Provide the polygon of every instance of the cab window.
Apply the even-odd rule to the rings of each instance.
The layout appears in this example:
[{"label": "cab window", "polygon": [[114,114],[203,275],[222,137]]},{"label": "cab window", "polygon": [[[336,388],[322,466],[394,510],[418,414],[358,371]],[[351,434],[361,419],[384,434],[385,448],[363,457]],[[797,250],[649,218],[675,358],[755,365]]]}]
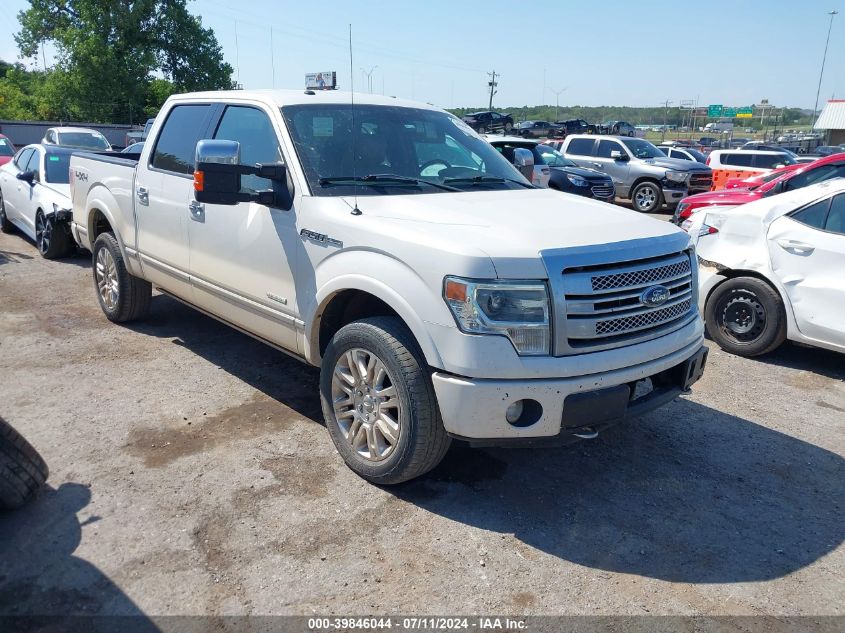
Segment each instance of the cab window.
[{"label": "cab window", "polygon": [[178,105],[171,110],[158,137],[152,157],[151,165],[155,168],[179,174],[192,174],[194,169],[196,146],[206,128],[206,117],[209,111],[210,105]]},{"label": "cab window", "polygon": [[[240,142],[241,151],[240,164],[253,166],[258,163],[268,164],[281,162],[282,158],[277,136],[270,119],[266,113],[259,109],[247,106],[227,106],[213,138]],[[272,189],[272,181],[253,175],[243,175],[241,179],[242,189],[251,192]]]},{"label": "cab window", "polygon": [[568,154],[580,156],[590,156],[592,152],[595,143],[595,139],[580,138],[576,138],[571,140],[566,149],[565,153]]},{"label": "cab window", "polygon": [[604,158],[612,158],[611,153],[614,151],[623,152],[622,146],[618,143],[614,141],[606,140],[601,140],[598,146],[597,157]]},{"label": "cab window", "polygon": [[744,166],[750,167],[752,165],[753,155],[749,153],[731,153],[727,154],[723,154],[720,160],[721,164],[727,165]]}]

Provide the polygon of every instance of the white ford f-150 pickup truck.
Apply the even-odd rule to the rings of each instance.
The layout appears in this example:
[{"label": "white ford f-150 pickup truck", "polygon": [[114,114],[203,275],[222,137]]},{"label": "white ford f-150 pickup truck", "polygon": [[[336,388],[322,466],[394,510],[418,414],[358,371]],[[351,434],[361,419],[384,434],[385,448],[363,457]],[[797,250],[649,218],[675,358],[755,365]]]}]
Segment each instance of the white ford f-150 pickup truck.
[{"label": "white ford f-150 pickup truck", "polygon": [[424,104],[374,96],[327,91],[235,91],[177,95],[166,101],[139,156],[77,154],[70,161],[74,238],[92,252],[97,297],[106,316],[115,323],[141,318],[149,307],[153,287],[321,369],[320,392],[327,429],[342,458],[360,476],[382,485],[404,481],[430,470],[442,459],[453,437],[478,445],[562,443],[593,437],[605,427],[667,403],[700,378],[706,359],[702,322],[697,309],[697,261],[688,236],[674,226],[611,205],[534,187],[501,155],[456,116]]}]

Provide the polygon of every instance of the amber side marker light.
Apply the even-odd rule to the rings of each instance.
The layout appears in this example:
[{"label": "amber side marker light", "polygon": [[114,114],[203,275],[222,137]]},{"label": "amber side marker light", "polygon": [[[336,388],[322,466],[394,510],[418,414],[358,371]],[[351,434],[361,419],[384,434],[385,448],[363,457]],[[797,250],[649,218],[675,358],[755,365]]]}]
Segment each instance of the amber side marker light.
[{"label": "amber side marker light", "polygon": [[200,171],[195,171],[193,175],[194,190],[200,192],[204,190],[204,172]]},{"label": "amber side marker light", "polygon": [[444,293],[447,300],[465,302],[467,298],[467,287],[465,284],[452,280],[447,280]]}]

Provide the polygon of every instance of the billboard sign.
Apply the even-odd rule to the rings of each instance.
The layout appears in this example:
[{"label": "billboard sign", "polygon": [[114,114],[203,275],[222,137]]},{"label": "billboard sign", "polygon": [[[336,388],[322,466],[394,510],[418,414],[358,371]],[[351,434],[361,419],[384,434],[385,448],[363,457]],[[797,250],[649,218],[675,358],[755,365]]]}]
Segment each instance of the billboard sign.
[{"label": "billboard sign", "polygon": [[337,88],[335,71],[323,71],[325,72],[310,73],[305,75],[306,89],[317,90],[329,90]]}]

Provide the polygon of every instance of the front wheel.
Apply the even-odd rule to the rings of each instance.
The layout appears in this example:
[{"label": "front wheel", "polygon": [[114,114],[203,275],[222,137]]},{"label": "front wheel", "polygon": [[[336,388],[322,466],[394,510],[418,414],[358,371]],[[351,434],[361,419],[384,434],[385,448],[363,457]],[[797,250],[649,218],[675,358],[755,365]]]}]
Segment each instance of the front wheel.
[{"label": "front wheel", "polygon": [[762,280],[751,277],[737,277],[725,281],[712,292],[705,306],[705,321],[708,334],[722,349],[740,356],[753,357],[768,353],[778,347],[786,339],[786,322],[783,304],[780,297],[774,289]]},{"label": "front wheel", "polygon": [[506,122],[508,123],[505,123],[504,128],[505,133],[510,133],[513,127],[511,123],[510,122]]},{"label": "front wheel", "polygon": [[70,239],[66,226],[62,225],[57,225],[52,217],[45,216],[43,212],[39,210],[36,215],[35,227],[36,231],[36,244],[41,255],[46,259],[54,259],[66,256],[70,250]]},{"label": "front wheel", "polygon": [[3,201],[2,191],[0,191],[0,232],[7,233],[11,233],[13,229],[13,225],[11,223],[8,219],[6,214],[4,200]]},{"label": "front wheel", "polygon": [[148,310],[152,291],[150,283],[130,274],[127,269],[118,243],[114,235],[106,232],[98,236],[92,249],[93,273],[97,291],[97,295],[101,308],[108,319],[114,322],[125,322],[142,318]]},{"label": "front wheel", "polygon": [[442,460],[451,442],[443,426],[427,364],[409,329],[397,317],[373,317],[354,322],[340,329],[331,340],[323,357],[320,381],[321,402],[327,429],[336,448],[348,466],[361,477],[375,484],[397,484],[417,477],[434,468]]},{"label": "front wheel", "polygon": [[663,204],[663,198],[661,189],[657,183],[651,181],[647,181],[639,184],[631,191],[631,199],[634,209],[640,212],[647,213],[659,211]]}]

